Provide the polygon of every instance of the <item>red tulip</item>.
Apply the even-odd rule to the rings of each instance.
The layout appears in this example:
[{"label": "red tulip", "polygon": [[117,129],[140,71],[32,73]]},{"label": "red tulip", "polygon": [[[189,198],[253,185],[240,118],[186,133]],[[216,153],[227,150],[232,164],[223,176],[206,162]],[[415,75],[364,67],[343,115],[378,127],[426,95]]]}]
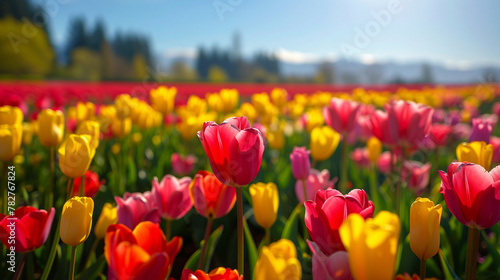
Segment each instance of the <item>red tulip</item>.
[{"label": "red tulip", "polygon": [[490,139],[490,144],[491,144],[493,149],[492,162],[497,163],[499,163],[500,161],[500,138],[495,136],[491,136]]},{"label": "red tulip", "polygon": [[326,255],[321,251],[316,243],[309,240],[307,240],[308,245],[311,250],[313,254],[312,259],[312,269],[313,279],[321,280],[332,279],[330,280],[352,279],[352,277],[349,265],[348,253],[344,251],[338,251],[329,256]]},{"label": "red tulip", "polygon": [[[330,175],[329,170],[325,169],[321,172],[315,169],[311,169],[306,181],[306,185],[307,197],[311,199],[315,197],[317,191],[321,189],[333,188],[338,178],[336,177],[329,181]],[[295,192],[299,203],[304,203],[304,194],[303,185],[302,181],[296,181],[295,188]]]},{"label": "red tulip", "polygon": [[161,217],[169,220],[180,219],[191,209],[193,205],[189,193],[189,186],[192,178],[186,177],[179,179],[171,175],[166,175],[159,183],[157,177],[153,181],[152,193],[159,211]]},{"label": "red tulip", "polygon": [[150,222],[141,222],[133,231],[124,225],[120,224],[114,224],[109,226],[105,237],[105,246],[104,250],[105,256],[108,266],[108,279],[118,279],[122,280],[143,279],[153,280],[158,279],[164,279],[170,271],[175,258],[182,246],[183,240],[179,237],[175,237],[168,243],[158,224]]},{"label": "red tulip", "polygon": [[361,104],[357,102],[336,98],[332,98],[329,105],[323,108],[323,115],[326,123],[339,133],[346,134],[352,131],[356,123],[356,119],[358,112],[361,107]]},{"label": "red tulip", "polygon": [[450,134],[452,129],[450,125],[444,124],[432,124],[429,131],[429,136],[436,146],[445,146],[447,143],[449,138],[449,134]]},{"label": "red tulip", "polygon": [[469,227],[479,229],[489,228],[496,224],[500,219],[500,165],[488,172],[480,165],[469,163],[454,162],[449,165],[447,172],[439,171],[442,180],[440,191],[443,195],[450,212],[463,224]]},{"label": "red tulip", "polygon": [[189,269],[184,269],[180,280],[242,280],[244,276],[240,276],[237,270],[232,270],[228,268],[218,267],[220,268],[216,268],[209,273],[208,274],[201,270],[197,270],[194,272]]},{"label": "red tulip", "polygon": [[367,148],[355,148],[351,153],[351,158],[356,165],[362,168],[368,168],[371,166],[371,162],[369,158],[369,152]]},{"label": "red tulip", "polygon": [[171,163],[172,169],[174,173],[180,176],[190,174],[192,171],[194,167],[197,160],[195,156],[191,155],[183,156],[177,153],[173,153],[171,157]]},{"label": "red tulip", "polygon": [[307,179],[310,172],[310,167],[311,169],[309,155],[310,151],[306,150],[306,148],[304,147],[294,147],[292,152],[290,155],[291,164],[292,168],[292,173],[296,180],[303,180]]},{"label": "red tulip", "polygon": [[[0,238],[4,245],[10,249],[12,245],[18,253],[30,252],[42,246],[49,235],[55,212],[55,208],[50,208],[49,213],[45,210],[39,210],[30,206],[21,206],[15,210],[13,216],[7,215],[0,213]],[[13,235],[14,239],[9,239]],[[15,232],[11,232],[13,228]],[[15,239],[15,243],[11,242]]]},{"label": "red tulip", "polygon": [[236,193],[235,189],[222,183],[211,173],[207,171],[199,171],[195,176],[189,187],[189,191],[191,199],[195,207],[199,214],[207,218],[219,218],[227,214],[231,210],[235,203],[236,199]]},{"label": "red tulip", "polygon": [[388,104],[386,104],[385,109],[388,114],[388,131],[383,132],[390,134],[391,138],[400,144],[409,145],[415,145],[417,141],[423,139],[429,132],[433,110],[432,108],[422,104],[400,100],[396,101],[392,101]]},{"label": "red tulip", "polygon": [[385,112],[380,110],[376,110],[371,117],[370,122],[371,120],[371,127],[373,136],[374,136],[379,139],[382,143],[387,145],[391,145],[395,143],[395,140],[388,131],[389,131],[389,127],[388,114]]},{"label": "red tulip", "polygon": [[213,122],[205,122],[203,126],[203,130],[198,132],[198,136],[209,159],[213,171],[216,177],[223,183],[230,186],[237,187],[246,185],[253,181],[257,175],[260,168],[264,149],[264,138],[259,130],[251,127],[247,118],[243,116],[226,119],[220,126]]},{"label": "red tulip", "polygon": [[[85,174],[85,181],[84,179],[85,187],[85,196],[88,197],[94,197],[99,190],[99,189],[105,182],[105,180],[103,180],[99,181],[99,176],[94,172],[90,170],[88,170]],[[74,179],[73,186],[73,191],[71,196],[79,196],[79,194],[81,183],[81,177],[78,177]]]},{"label": "red tulip", "polygon": [[337,251],[344,251],[345,249],[341,241],[339,234],[339,227],[349,214],[354,213],[359,213],[364,219],[373,217],[374,207],[373,202],[369,200],[364,190],[354,189],[344,196],[339,191],[332,189],[326,190],[319,190],[316,194],[315,201],[308,200],[304,203],[306,211],[305,214],[305,223],[312,240],[317,244],[323,253],[330,255]]},{"label": "red tulip", "polygon": [[[388,174],[392,171],[391,168],[396,164],[397,160],[396,156],[393,157],[389,151],[385,151],[387,152],[383,152],[379,157],[376,164],[379,171],[383,174]],[[391,157],[393,161],[391,165]]]},{"label": "red tulip", "polygon": [[427,185],[429,181],[429,173],[431,168],[431,164],[429,163],[424,164],[419,162],[413,161],[404,161],[401,175],[404,180],[408,180],[409,183],[408,188],[416,193],[420,193]]},{"label": "red tulip", "polygon": [[148,201],[144,195],[140,193],[130,193],[126,192],[123,198],[115,196],[115,200],[117,204],[117,223],[122,224],[126,226],[131,229],[134,229],[140,222],[145,221],[150,221],[156,223],[160,223],[160,218],[158,210],[153,204],[154,203]]}]

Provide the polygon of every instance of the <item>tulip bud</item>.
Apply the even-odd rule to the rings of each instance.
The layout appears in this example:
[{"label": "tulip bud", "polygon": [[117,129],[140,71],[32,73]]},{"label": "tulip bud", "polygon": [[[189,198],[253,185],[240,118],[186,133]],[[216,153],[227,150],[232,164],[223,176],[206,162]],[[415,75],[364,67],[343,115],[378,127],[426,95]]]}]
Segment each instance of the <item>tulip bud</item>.
[{"label": "tulip bud", "polygon": [[38,136],[42,145],[48,147],[52,147],[58,145],[63,139],[65,123],[64,116],[63,112],[58,110],[44,109],[38,116],[37,123],[38,121]]},{"label": "tulip bud", "polygon": [[468,143],[464,142],[459,144],[456,149],[457,158],[459,162],[466,162],[475,163],[480,165],[487,170],[491,169],[490,168],[491,162],[493,154],[493,149],[491,144],[487,144],[483,141],[476,141]]},{"label": "tulip bud", "polygon": [[424,261],[434,256],[438,251],[440,244],[440,223],[442,212],[442,208],[439,204],[435,206],[433,202],[426,198],[422,198],[418,197],[412,204],[410,210],[410,247],[417,257]]},{"label": "tulip bud", "polygon": [[0,160],[6,162],[12,160],[19,152],[22,140],[22,134],[23,130],[21,124],[17,124],[11,125],[4,124],[0,126]]},{"label": "tulip bud", "polygon": [[8,125],[21,124],[23,121],[23,114],[21,110],[17,107],[7,106],[4,106],[0,107],[0,125]]},{"label": "tulip bud", "polygon": [[273,279],[277,280],[294,279],[301,279],[302,273],[301,265],[297,258],[297,254],[295,246],[289,239],[282,239],[278,241],[263,247],[256,264],[254,272],[255,278],[257,280]]},{"label": "tulip bud", "polygon": [[311,153],[311,157],[316,160],[319,161],[325,160],[332,156],[336,149],[339,143],[340,135],[334,130],[328,126],[318,127],[313,129],[311,133],[311,140],[310,145]]},{"label": "tulip bud", "polygon": [[162,86],[158,87],[158,88],[150,90],[150,101],[152,106],[156,111],[160,112],[165,115],[169,114],[173,111],[175,102],[175,98],[178,90],[174,87],[169,88]]},{"label": "tulip bud", "polygon": [[279,198],[277,186],[273,182],[266,184],[262,183],[258,183],[251,185],[249,189],[252,201],[255,219],[258,224],[264,228],[268,229],[273,225],[276,220],[279,203]]},{"label": "tulip bud", "polygon": [[78,122],[86,120],[92,120],[95,116],[96,109],[94,104],[92,102],[88,102],[84,103],[85,102],[78,102],[76,106],[76,117],[78,121]]},{"label": "tulip bud", "polygon": [[74,178],[83,176],[88,169],[93,158],[95,153],[95,150],[91,148],[88,135],[78,135],[72,134],[62,143],[58,150],[59,156],[59,165],[61,170],[64,174],[70,178]]},{"label": "tulip bud", "polygon": [[294,148],[291,154],[290,153],[290,157],[292,168],[292,173],[296,180],[302,180],[307,179],[308,176],[310,171],[310,165],[309,152],[311,151],[307,151],[305,147],[294,147]]},{"label": "tulip bud", "polygon": [[97,238],[98,239],[102,239],[105,237],[107,229],[111,224],[115,224],[117,221],[117,211],[116,207],[114,207],[109,203],[105,203],[105,204],[102,209],[101,213],[96,223],[95,227],[94,232]]},{"label": "tulip bud", "polygon": [[111,128],[114,136],[121,138],[129,134],[131,130],[132,124],[131,118],[127,117],[121,119],[117,117],[113,117],[111,120]]},{"label": "tulip bud", "polygon": [[79,126],[76,132],[76,134],[81,135],[89,135],[90,137],[90,145],[92,149],[97,149],[98,145],[99,145],[100,131],[100,126],[99,122],[95,121],[83,121]]},{"label": "tulip bud", "polygon": [[89,236],[91,229],[94,204],[92,198],[86,197],[74,197],[64,203],[60,224],[60,235],[61,239],[64,243],[72,246],[76,246],[84,242]]},{"label": "tulip bud", "polygon": [[380,140],[377,140],[379,139],[375,137],[371,137],[368,141],[367,143],[367,147],[370,161],[373,163],[371,164],[376,164],[379,157],[381,153],[382,149],[382,144]]}]

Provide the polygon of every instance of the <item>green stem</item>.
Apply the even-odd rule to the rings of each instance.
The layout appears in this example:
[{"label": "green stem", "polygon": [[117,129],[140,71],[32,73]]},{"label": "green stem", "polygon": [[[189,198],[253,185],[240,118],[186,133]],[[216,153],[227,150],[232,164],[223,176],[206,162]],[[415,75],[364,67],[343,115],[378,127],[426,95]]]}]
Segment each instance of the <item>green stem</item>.
[{"label": "green stem", "polygon": [[[8,164],[9,163],[5,162],[3,164],[3,173],[1,174],[5,174],[5,178],[3,186],[4,193],[4,199],[2,199],[3,207],[3,212],[6,216],[8,213],[8,187],[7,189],[8,183]],[[7,246],[3,247],[6,248],[6,247]],[[4,253],[3,255],[5,255]]]},{"label": "green stem", "polygon": [[171,230],[172,224],[172,220],[167,219],[166,222],[165,232],[166,240],[169,241],[171,236]]},{"label": "green stem", "polygon": [[237,237],[238,259],[238,271],[240,275],[244,275],[244,255],[243,232],[243,208],[242,195],[242,191],[241,187],[236,187],[237,203],[237,232],[238,236]]},{"label": "green stem", "polygon": [[266,228],[265,230],[265,234],[264,241],[266,242],[265,245],[269,245],[271,243],[270,232],[270,228]]},{"label": "green stem", "polygon": [[207,223],[205,231],[204,240],[204,244],[203,244],[201,253],[198,265],[198,269],[200,269],[206,272],[207,272],[208,267],[206,267],[206,265],[208,262],[208,261],[205,257],[205,253],[207,245],[209,239],[212,226],[213,222],[213,220],[210,216],[207,220]]},{"label": "green stem", "polygon": [[374,205],[380,205],[379,202],[379,195],[377,177],[377,172],[375,164],[372,164],[370,170],[369,174],[370,184],[370,191],[371,199],[374,203]]},{"label": "green stem", "polygon": [[20,277],[22,273],[23,268],[25,263],[26,255],[28,253],[24,253],[21,258],[20,263],[15,273],[13,278],[14,280],[18,280]]},{"label": "green stem", "polygon": [[48,186],[49,188],[45,197],[46,199],[46,209],[48,209],[53,206],[53,198],[54,188],[55,168],[55,146],[54,148],[53,146],[49,148],[49,154],[50,161],[49,165],[50,167],[49,178],[49,182]]},{"label": "green stem", "polygon": [[28,279],[31,280],[34,278],[34,252],[25,253],[27,254],[27,269]]},{"label": "green stem", "polygon": [[421,259],[420,262],[420,279],[423,280],[425,279],[426,271],[426,260]]},{"label": "green stem", "polygon": [[307,179],[302,179],[304,180],[301,180],[303,188],[304,196],[304,201],[308,201],[307,193],[306,180]]},{"label": "green stem", "polygon": [[66,200],[68,200],[72,197],[73,187],[74,189],[73,179],[68,177],[68,184],[66,189],[69,189],[69,192],[68,192]]},{"label": "green stem", "polygon": [[466,264],[466,271],[465,275],[467,280],[471,280],[475,279],[476,270],[477,266],[478,253],[480,238],[480,230],[478,229],[473,228],[469,228],[468,239],[468,244]]},{"label": "green stem", "polygon": [[89,250],[88,256],[85,262],[84,267],[85,268],[87,268],[90,263],[90,261],[100,240],[100,239],[97,238],[95,239],[90,251]]},{"label": "green stem", "polygon": [[[403,168],[404,168],[404,164],[407,158],[406,157],[406,150],[404,146],[402,148],[402,157],[398,174],[400,175],[400,179],[398,181],[396,185],[396,213],[398,216],[402,216],[400,215],[401,201],[401,192],[402,184],[405,180],[406,182],[406,177],[404,178],[402,178]],[[408,173],[407,176],[409,175]]]},{"label": "green stem", "polygon": [[339,187],[342,194],[345,194],[347,187],[347,148],[348,150],[346,136],[347,135],[343,135],[342,143],[341,160],[341,174]]},{"label": "green stem", "polygon": [[84,174],[81,178],[80,183],[79,195],[80,197],[84,197],[85,195],[85,176]]},{"label": "green stem", "polygon": [[59,244],[60,234],[60,218],[57,223],[56,230],[54,234],[54,236],[47,263],[42,275],[41,280],[47,280],[51,270],[55,256],[56,252],[57,245]]},{"label": "green stem", "polygon": [[76,250],[76,246],[67,245],[70,246],[71,246],[71,258],[70,263],[69,278],[67,279],[74,280],[75,264]]}]

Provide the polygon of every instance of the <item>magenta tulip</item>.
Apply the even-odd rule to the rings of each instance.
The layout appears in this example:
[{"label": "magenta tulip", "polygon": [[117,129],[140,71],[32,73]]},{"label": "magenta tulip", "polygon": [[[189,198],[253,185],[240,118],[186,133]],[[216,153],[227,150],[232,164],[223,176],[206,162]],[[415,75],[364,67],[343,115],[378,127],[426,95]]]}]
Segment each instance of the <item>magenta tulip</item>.
[{"label": "magenta tulip", "polygon": [[421,104],[400,100],[396,101],[392,101],[388,104],[386,104],[385,109],[388,114],[388,131],[384,131],[393,139],[401,145],[415,145],[418,141],[423,139],[428,133],[430,128],[433,111],[431,107]]},{"label": "magenta tulip", "polygon": [[426,187],[429,181],[429,173],[431,168],[431,164],[429,163],[424,164],[420,162],[412,161],[405,161],[403,164],[402,172],[401,174],[402,178],[408,182],[408,188],[418,194]]},{"label": "magenta tulip", "polygon": [[348,253],[344,251],[338,251],[328,256],[326,255],[320,250],[318,245],[314,242],[307,240],[308,245],[313,255],[312,258],[312,269],[313,279],[318,280],[348,280],[352,279],[352,277],[349,265]]},{"label": "magenta tulip", "polygon": [[305,214],[305,224],[312,239],[319,247],[324,254],[330,255],[337,251],[344,251],[345,249],[341,241],[339,234],[339,227],[349,214],[354,213],[359,213],[364,219],[373,217],[374,207],[373,202],[369,200],[364,190],[356,189],[352,190],[346,195],[342,195],[339,191],[332,189],[326,190],[318,190],[316,194],[315,201],[307,201],[304,203],[306,211]]},{"label": "magenta tulip", "polygon": [[160,216],[168,220],[181,219],[193,206],[189,193],[189,186],[192,178],[186,177],[179,179],[171,175],[165,175],[160,183],[156,177],[153,181],[152,193],[159,211]]},{"label": "magenta tulip", "polygon": [[351,158],[356,165],[361,168],[368,168],[371,166],[371,162],[369,158],[369,152],[367,148],[355,148],[351,153]]},{"label": "magenta tulip", "polygon": [[[391,169],[396,163],[397,159],[394,155],[394,158],[389,151],[386,151],[381,154],[377,160],[376,166],[377,164],[377,169],[383,174],[388,174],[392,171]],[[393,161],[391,165],[391,157]]]},{"label": "magenta tulip", "polygon": [[323,108],[323,115],[326,123],[339,133],[346,134],[352,131],[356,123],[356,119],[358,112],[361,108],[361,104],[357,102],[353,101],[336,98],[332,98],[329,105]]},{"label": "magenta tulip", "polygon": [[202,131],[198,131],[198,136],[209,159],[214,175],[223,183],[230,186],[237,187],[243,186],[248,184],[254,180],[258,173],[260,168],[264,149],[264,138],[259,130],[251,127],[247,118],[243,116],[226,119],[220,126],[213,122],[205,122]]},{"label": "magenta tulip", "polygon": [[153,204],[147,200],[143,194],[139,193],[125,193],[123,198],[115,196],[115,200],[117,204],[117,223],[122,224],[133,230],[140,222],[145,221],[150,221],[154,223],[160,223],[160,218],[158,210],[156,207],[152,208]]},{"label": "magenta tulip", "polygon": [[471,228],[480,229],[489,228],[496,224],[500,219],[500,165],[488,172],[480,165],[469,163],[454,162],[449,165],[447,172],[439,171],[442,180],[440,191],[443,195],[450,212],[463,224]]},{"label": "magenta tulip", "polygon": [[[330,180],[330,173],[326,168],[321,172],[315,169],[311,169],[308,177],[306,181],[306,185],[307,197],[310,199],[314,199],[317,191],[321,189],[333,188],[335,183],[336,183],[338,178],[336,177]],[[300,203],[304,203],[304,194],[303,185],[302,181],[296,181],[295,187],[295,191],[297,198]]]},{"label": "magenta tulip", "polygon": [[[55,212],[55,208],[50,208],[49,213],[45,210],[39,210],[30,206],[21,206],[16,209],[13,216],[7,215],[0,213],[0,239],[7,248],[15,247],[15,252],[22,253],[32,251],[42,246],[45,242],[50,232]],[[9,239],[12,235],[14,239]],[[15,244],[11,242],[15,240]]]},{"label": "magenta tulip", "polygon": [[389,131],[389,125],[388,116],[387,112],[382,111],[380,110],[376,110],[372,115],[370,119],[372,134],[374,136],[380,140],[383,144],[387,145],[391,145],[395,143],[395,140],[388,131]]},{"label": "magenta tulip", "polygon": [[180,176],[190,174],[192,171],[194,167],[197,160],[195,156],[191,155],[183,156],[177,153],[173,153],[171,157],[171,163],[172,169],[174,173]]},{"label": "magenta tulip", "polygon": [[296,180],[304,180],[308,178],[311,166],[309,156],[310,151],[306,150],[306,148],[304,147],[294,147],[292,152],[290,156],[291,163],[293,176],[294,176]]},{"label": "magenta tulip", "polygon": [[483,141],[487,143],[488,145],[490,138],[491,134],[496,123],[493,119],[487,118],[475,118],[473,119],[472,120],[472,130],[471,134],[469,138],[469,142],[478,141]]}]

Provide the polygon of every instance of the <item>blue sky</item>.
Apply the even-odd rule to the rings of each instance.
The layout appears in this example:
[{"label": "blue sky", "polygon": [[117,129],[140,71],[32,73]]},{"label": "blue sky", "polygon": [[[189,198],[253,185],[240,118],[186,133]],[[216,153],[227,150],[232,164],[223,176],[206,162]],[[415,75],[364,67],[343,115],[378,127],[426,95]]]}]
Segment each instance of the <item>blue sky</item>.
[{"label": "blue sky", "polygon": [[[241,33],[243,55],[250,55],[258,50],[277,52],[285,60],[298,62],[311,61],[326,58],[333,60],[343,58],[358,59],[368,63],[375,61],[421,61],[437,62],[454,67],[465,67],[477,65],[500,65],[500,1],[494,0],[471,1],[459,0],[306,0],[49,0],[35,0],[43,5],[51,2],[53,13],[49,20],[53,38],[58,45],[68,36],[68,25],[73,17],[84,16],[91,28],[99,18],[105,20],[108,36],[119,31],[133,31],[147,35],[150,39],[155,53],[166,56],[176,54],[192,55],[198,45],[230,47],[232,35],[237,31]],[[230,8],[219,16],[216,8]],[[375,14],[383,15],[378,23]],[[363,35],[366,40],[360,40]]]}]

